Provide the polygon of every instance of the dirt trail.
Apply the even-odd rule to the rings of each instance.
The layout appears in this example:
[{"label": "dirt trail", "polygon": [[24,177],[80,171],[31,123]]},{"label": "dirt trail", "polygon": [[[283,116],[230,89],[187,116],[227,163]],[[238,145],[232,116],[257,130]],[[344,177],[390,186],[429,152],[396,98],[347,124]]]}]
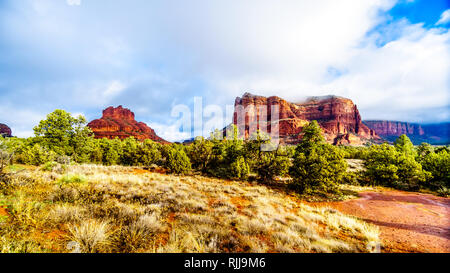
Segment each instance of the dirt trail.
[{"label": "dirt trail", "polygon": [[346,214],[353,215],[363,219],[380,227],[382,242],[383,240],[382,252],[441,252],[450,253],[450,198],[437,197],[429,194],[412,193],[397,191],[390,191],[386,190],[378,192],[366,192],[360,193],[361,198],[342,202],[320,203],[312,203],[319,206],[328,206],[336,209]]}]

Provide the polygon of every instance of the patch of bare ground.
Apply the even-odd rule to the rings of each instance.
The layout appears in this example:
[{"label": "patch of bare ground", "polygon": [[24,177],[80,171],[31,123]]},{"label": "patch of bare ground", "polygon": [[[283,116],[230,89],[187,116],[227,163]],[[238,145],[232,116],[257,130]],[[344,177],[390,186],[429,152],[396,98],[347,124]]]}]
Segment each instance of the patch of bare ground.
[{"label": "patch of bare ground", "polygon": [[310,205],[318,207],[331,207],[345,214],[352,215],[378,226],[380,228],[382,243],[382,252],[415,252],[450,253],[450,199],[429,194],[404,192],[395,190],[386,190],[366,191],[360,193],[360,198],[341,202],[315,203],[310,203]]}]

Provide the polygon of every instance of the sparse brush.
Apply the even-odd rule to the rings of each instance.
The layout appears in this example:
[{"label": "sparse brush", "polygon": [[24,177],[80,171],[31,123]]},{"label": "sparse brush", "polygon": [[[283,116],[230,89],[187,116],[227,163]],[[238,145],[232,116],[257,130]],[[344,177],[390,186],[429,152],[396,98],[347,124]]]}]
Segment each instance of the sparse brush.
[{"label": "sparse brush", "polygon": [[49,200],[54,202],[58,202],[73,203],[79,199],[80,197],[80,192],[78,189],[71,187],[56,187],[49,193],[48,198]]},{"label": "sparse brush", "polygon": [[45,251],[39,246],[39,245],[32,241],[26,240],[15,240],[3,237],[0,237],[0,253],[40,253]]},{"label": "sparse brush", "polygon": [[165,228],[161,221],[158,217],[156,213],[152,213],[154,214],[146,214],[141,216],[136,223],[135,223],[138,228],[144,230],[148,233],[156,233],[164,231]]},{"label": "sparse brush", "polygon": [[446,197],[450,196],[450,189],[446,187],[443,186],[437,190],[438,195],[444,197]]},{"label": "sparse brush", "polygon": [[74,174],[70,174],[62,176],[58,182],[59,185],[76,184],[82,184],[86,182],[86,177],[82,175]]},{"label": "sparse brush", "polygon": [[70,235],[70,239],[78,244],[82,253],[92,253],[101,251],[102,247],[108,246],[111,233],[110,226],[108,222],[91,219],[78,224],[69,224],[68,228]]},{"label": "sparse brush", "polygon": [[83,214],[83,209],[78,208],[80,207],[65,205],[57,205],[50,213],[50,219],[56,222],[57,223],[71,223],[69,222],[77,223],[82,220]]},{"label": "sparse brush", "polygon": [[[322,252],[373,251],[373,246],[379,246],[379,232],[373,225],[326,208],[315,208],[304,205],[295,198],[262,185],[197,176],[186,177],[147,172],[131,167],[109,167],[93,165],[70,165],[68,169],[69,174],[64,176],[54,171],[46,171],[37,168],[27,169],[11,176],[14,186],[13,190],[0,196],[0,204],[7,204],[7,221],[2,221],[1,237],[6,241],[1,247],[5,252],[40,251],[47,249],[54,251],[67,251],[66,243],[70,240],[71,250],[85,252]],[[49,229],[56,229],[42,233]]]}]

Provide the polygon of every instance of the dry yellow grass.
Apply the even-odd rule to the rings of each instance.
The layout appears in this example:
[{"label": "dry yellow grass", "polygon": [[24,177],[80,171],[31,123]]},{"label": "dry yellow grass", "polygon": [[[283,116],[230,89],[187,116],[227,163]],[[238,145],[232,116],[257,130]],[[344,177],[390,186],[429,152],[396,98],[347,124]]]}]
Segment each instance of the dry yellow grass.
[{"label": "dry yellow grass", "polygon": [[92,165],[69,166],[66,173],[27,169],[13,176],[9,184],[0,195],[0,206],[6,207],[8,214],[0,219],[0,252],[218,252],[367,252],[379,242],[377,227],[327,208],[312,208],[293,197],[257,184],[216,179],[199,176],[178,176],[153,173],[130,167],[108,167]]}]

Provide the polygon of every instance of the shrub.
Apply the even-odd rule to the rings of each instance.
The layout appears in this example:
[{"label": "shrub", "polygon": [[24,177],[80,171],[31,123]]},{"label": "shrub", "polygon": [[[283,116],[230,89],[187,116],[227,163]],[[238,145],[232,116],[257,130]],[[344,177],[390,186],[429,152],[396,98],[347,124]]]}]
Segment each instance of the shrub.
[{"label": "shrub", "polygon": [[145,166],[149,166],[153,164],[158,164],[161,159],[161,155],[160,148],[161,145],[151,140],[145,140],[139,147],[139,163]]},{"label": "shrub", "polygon": [[244,145],[244,156],[249,165],[252,172],[256,173],[259,180],[264,181],[273,180],[277,176],[284,176],[288,171],[290,161],[288,155],[287,149],[283,149],[279,146],[277,147],[271,143],[269,135],[265,134],[258,130]]},{"label": "shrub", "polygon": [[240,157],[232,163],[229,168],[229,175],[226,175],[230,178],[233,178],[245,180],[248,176],[250,172],[250,169],[247,163],[243,157]]},{"label": "shrub", "polygon": [[216,177],[234,179],[246,179],[250,172],[250,167],[245,156],[244,145],[244,141],[238,138],[238,131],[236,126],[230,126],[234,133],[230,139],[222,139],[218,137],[220,132],[216,131],[211,137],[211,143],[212,143],[210,159],[205,172]]},{"label": "shrub", "polygon": [[450,196],[450,189],[446,187],[442,187],[438,189],[437,192],[439,196],[446,197]]},{"label": "shrub", "polygon": [[137,140],[136,140],[132,137],[131,137],[121,141],[121,148],[120,161],[121,165],[131,166],[135,166],[138,165],[139,160],[139,156],[138,152],[139,148],[139,144]]},{"label": "shrub", "polygon": [[303,130],[304,135],[301,143],[297,146],[294,158],[293,165],[290,169],[290,174],[293,179],[292,185],[297,191],[306,193],[314,191],[337,192],[337,184],[341,182],[346,171],[347,167],[342,151],[331,145],[325,143],[321,134],[321,130],[317,122],[313,121],[307,126]]},{"label": "shrub", "polygon": [[429,173],[422,170],[422,166],[416,162],[414,156],[410,151],[406,151],[390,145],[386,143],[383,144],[371,146],[368,158],[365,163],[366,171],[364,175],[366,183],[373,185],[379,185],[399,188],[404,189],[414,189],[420,186],[426,180],[429,175]]},{"label": "shrub", "polygon": [[110,228],[108,223],[103,221],[95,220],[89,220],[82,223],[78,225],[69,225],[70,238],[78,245],[80,251],[84,253],[92,253],[99,252],[104,246],[108,244],[110,237]]},{"label": "shrub", "polygon": [[364,146],[356,146],[358,147],[352,146],[339,146],[340,150],[344,153],[344,158],[349,159],[366,159],[368,155],[369,149],[368,147]]},{"label": "shrub", "polygon": [[52,161],[56,158],[56,154],[52,151],[45,148],[38,144],[34,144],[33,146],[29,146],[24,148],[21,158],[21,163],[39,166],[47,162]]},{"label": "shrub", "polygon": [[103,154],[103,158],[102,162],[106,165],[110,165],[109,166],[118,164],[120,161],[122,150],[121,141],[117,138],[113,139],[115,140],[102,139],[101,144],[102,149],[103,151],[102,156]]},{"label": "shrub", "polygon": [[417,153],[411,140],[404,134],[399,137],[398,137],[394,143],[395,148],[401,153],[405,154],[406,156],[411,157],[409,156],[415,157]]},{"label": "shrub", "polygon": [[424,156],[419,159],[422,166],[424,170],[430,172],[431,176],[428,180],[430,182],[426,185],[434,190],[438,189],[443,187],[450,188],[450,153],[445,150],[441,150],[441,151],[437,153],[433,152],[429,152]]},{"label": "shrub", "polygon": [[164,147],[163,152],[163,157],[165,157],[164,167],[168,168],[172,173],[179,174],[186,174],[190,172],[191,170],[191,163],[189,158],[182,147],[177,145],[173,145],[169,146],[169,145]]},{"label": "shrub", "polygon": [[290,174],[293,179],[293,184],[292,186],[300,192],[311,192],[317,190],[327,192],[337,192],[337,185],[343,181],[343,178],[346,172],[347,166],[342,153],[335,147],[328,144],[321,144],[305,152],[299,149],[294,158],[293,165],[290,170]]},{"label": "shrub", "polygon": [[188,154],[192,164],[193,168],[205,172],[207,169],[213,154],[213,148],[214,144],[210,141],[205,139],[202,137],[197,137],[194,141],[188,148]]},{"label": "shrub", "polygon": [[45,163],[42,167],[41,165],[41,170],[46,171],[53,171],[54,168],[57,167],[58,163],[53,161]]},{"label": "shrub", "polygon": [[58,182],[60,185],[69,184],[82,184],[86,182],[86,178],[85,177],[80,175],[71,174],[69,175],[65,175],[60,178]]},{"label": "shrub", "polygon": [[4,175],[4,170],[6,167],[7,166],[11,164],[12,154],[3,149],[2,150],[1,143],[0,144],[0,178],[1,180],[3,173]]},{"label": "shrub", "polygon": [[288,173],[290,164],[290,159],[286,153],[277,149],[276,151],[264,152],[259,160],[257,160],[257,164],[254,168],[254,170],[258,176],[258,179],[264,181],[269,181],[273,179],[278,176],[283,176]]}]

